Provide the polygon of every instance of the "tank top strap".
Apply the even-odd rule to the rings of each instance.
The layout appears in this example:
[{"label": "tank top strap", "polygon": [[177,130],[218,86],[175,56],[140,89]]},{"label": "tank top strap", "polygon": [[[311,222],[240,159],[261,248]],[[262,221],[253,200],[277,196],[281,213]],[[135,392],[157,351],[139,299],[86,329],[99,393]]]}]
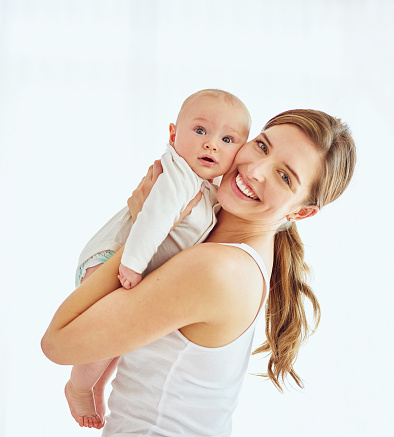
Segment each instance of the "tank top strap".
[{"label": "tank top strap", "polygon": [[266,284],[267,290],[267,294],[268,296],[269,286],[269,279],[270,279],[266,268],[261,256],[257,253],[258,252],[248,245],[244,243],[219,243],[219,244],[237,247],[243,250],[249,254],[255,261],[259,268],[262,274]]}]

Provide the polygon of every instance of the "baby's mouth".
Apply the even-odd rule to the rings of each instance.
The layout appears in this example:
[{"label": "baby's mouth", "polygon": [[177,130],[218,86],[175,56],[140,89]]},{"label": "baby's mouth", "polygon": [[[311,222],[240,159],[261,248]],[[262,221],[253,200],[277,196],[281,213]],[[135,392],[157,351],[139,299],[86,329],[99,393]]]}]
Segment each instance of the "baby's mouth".
[{"label": "baby's mouth", "polygon": [[204,164],[204,165],[211,166],[217,163],[217,162],[211,155],[205,154],[207,155],[203,155],[198,158],[200,162]]},{"label": "baby's mouth", "polygon": [[247,186],[242,177],[240,174],[241,173],[238,173],[235,179],[236,184],[239,190],[246,196],[254,200],[259,200],[259,197],[253,192],[251,188]]}]

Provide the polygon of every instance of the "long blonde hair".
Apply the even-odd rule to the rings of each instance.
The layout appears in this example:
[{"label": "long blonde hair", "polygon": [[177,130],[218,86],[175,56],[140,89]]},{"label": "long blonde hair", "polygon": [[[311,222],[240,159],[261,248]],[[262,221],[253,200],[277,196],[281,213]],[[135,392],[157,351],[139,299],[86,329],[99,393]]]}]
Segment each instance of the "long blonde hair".
[{"label": "long blonde hair", "polygon": [[[261,376],[268,376],[277,388],[282,391],[281,383],[284,383],[287,375],[291,376],[299,387],[303,387],[302,380],[293,368],[300,347],[308,338],[310,331],[303,304],[303,299],[308,298],[312,305],[315,324],[313,331],[317,328],[320,320],[320,307],[317,299],[307,282],[309,269],[304,260],[304,249],[294,221],[290,224],[279,228],[275,236],[274,247],[274,261],[270,284],[270,289],[266,307],[266,341],[252,353],[270,352],[268,373]],[[347,187],[353,174],[356,160],[355,145],[347,125],[340,120],[320,111],[296,109],[284,112],[274,117],[266,123],[263,130],[282,124],[291,124],[299,127],[314,143],[323,156],[323,170],[312,186],[309,197],[305,200],[304,205],[315,205],[321,208],[339,197]]]}]

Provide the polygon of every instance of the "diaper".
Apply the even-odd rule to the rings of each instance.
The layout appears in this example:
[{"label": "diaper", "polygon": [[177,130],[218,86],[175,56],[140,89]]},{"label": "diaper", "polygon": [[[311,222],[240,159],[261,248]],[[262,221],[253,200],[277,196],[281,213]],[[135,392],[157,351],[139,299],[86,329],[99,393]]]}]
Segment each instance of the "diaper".
[{"label": "diaper", "polygon": [[85,275],[88,268],[96,266],[103,263],[109,259],[115,252],[116,251],[108,250],[106,251],[100,252],[94,255],[81,265],[77,270],[75,280],[75,286],[77,287],[81,284],[82,279]]}]

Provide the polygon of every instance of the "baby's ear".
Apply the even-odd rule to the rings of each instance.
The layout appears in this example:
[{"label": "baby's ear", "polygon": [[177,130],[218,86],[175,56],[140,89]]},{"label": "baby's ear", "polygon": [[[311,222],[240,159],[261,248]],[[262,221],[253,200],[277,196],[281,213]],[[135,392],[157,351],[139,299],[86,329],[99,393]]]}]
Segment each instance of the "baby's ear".
[{"label": "baby's ear", "polygon": [[169,130],[170,134],[169,139],[169,144],[174,147],[174,145],[176,134],[176,128],[175,124],[171,123],[169,126]]}]

